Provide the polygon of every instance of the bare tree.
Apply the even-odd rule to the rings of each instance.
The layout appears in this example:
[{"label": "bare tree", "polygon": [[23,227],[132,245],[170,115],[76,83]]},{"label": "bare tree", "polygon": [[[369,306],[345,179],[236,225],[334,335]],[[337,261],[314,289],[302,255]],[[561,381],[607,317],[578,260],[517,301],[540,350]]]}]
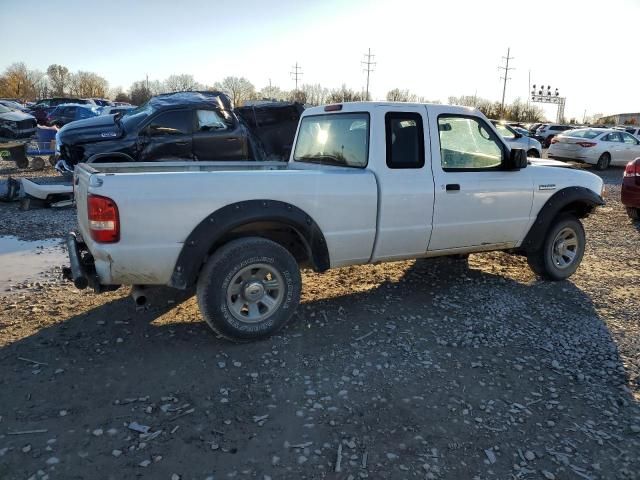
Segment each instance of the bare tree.
[{"label": "bare tree", "polygon": [[68,88],[71,80],[71,75],[67,67],[56,64],[52,64],[47,69],[47,74],[52,90],[52,94],[58,96],[63,96]]},{"label": "bare tree", "polygon": [[172,75],[167,78],[164,82],[164,87],[167,92],[192,91],[198,89],[199,84],[195,80],[193,76],[188,74],[183,74],[179,75]]},{"label": "bare tree", "polygon": [[356,92],[349,88],[348,89],[344,83],[339,89],[335,89],[331,90],[326,98],[326,103],[340,103],[362,101],[363,99],[363,94]]},{"label": "bare tree", "polygon": [[287,100],[290,96],[290,92],[284,91],[278,86],[273,86],[269,85],[264,87],[256,94],[259,99],[279,101]]},{"label": "bare tree", "polygon": [[237,107],[241,106],[246,101],[255,98],[256,95],[255,88],[250,81],[243,77],[230,77],[223,78],[222,82],[216,82],[215,88],[224,92],[229,96],[234,106]]},{"label": "bare tree", "polygon": [[416,102],[418,99],[417,95],[412,93],[408,90],[401,90],[397,88],[388,91],[386,97],[387,101],[396,102]]},{"label": "bare tree", "polygon": [[80,98],[99,97],[106,97],[108,92],[108,84],[107,80],[92,72],[83,71],[79,71],[71,75],[70,87],[69,89],[71,94]]},{"label": "bare tree", "polygon": [[305,95],[305,101],[300,103],[307,103],[311,105],[320,105],[325,104],[330,93],[328,89],[323,87],[319,84],[303,84],[300,89]]}]

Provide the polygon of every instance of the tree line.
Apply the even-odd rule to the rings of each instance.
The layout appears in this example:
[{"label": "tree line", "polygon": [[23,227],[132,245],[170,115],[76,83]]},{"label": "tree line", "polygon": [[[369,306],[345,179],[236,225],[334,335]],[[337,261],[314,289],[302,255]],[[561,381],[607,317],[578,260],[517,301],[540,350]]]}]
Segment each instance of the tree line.
[{"label": "tree line", "polygon": [[[362,91],[352,89],[343,84],[338,88],[330,89],[318,84],[304,84],[296,90],[285,90],[271,84],[258,90],[246,77],[229,76],[211,85],[200,84],[191,74],[174,74],[163,80],[151,80],[147,78],[133,82],[126,93],[120,86],[110,90],[108,81],[96,73],[85,71],[71,72],[66,66],[55,64],[50,65],[45,72],[29,69],[22,61],[8,66],[0,76],[0,98],[15,98],[26,101],[30,101],[51,96],[67,96],[85,98],[110,98],[116,101],[130,102],[135,105],[141,105],[155,95],[180,91],[193,91],[216,90],[226,92],[235,106],[240,106],[251,100],[295,101],[310,105],[316,105],[371,100],[371,96]],[[448,103],[459,105],[476,107],[490,118],[498,118],[513,121],[541,121],[544,117],[544,112],[538,106],[525,104],[519,99],[508,105],[503,110],[500,103],[469,95],[457,97],[448,97]],[[386,101],[401,102],[442,103],[437,100],[429,100],[406,89],[394,88],[386,93]]]},{"label": "tree line", "polygon": [[466,95],[458,97],[452,96],[448,98],[448,104],[474,107],[481,111],[485,116],[491,119],[498,119],[519,122],[536,122],[543,121],[545,117],[544,112],[540,107],[536,105],[523,103],[521,99],[517,98],[513,103],[505,105],[503,110],[501,103],[496,101],[493,102],[489,100],[475,96]]},{"label": "tree line", "polygon": [[0,76],[0,97],[7,98],[14,98],[26,101],[30,101],[51,96],[68,96],[84,98],[97,97],[106,97],[108,93],[108,83],[106,79],[92,72],[84,71],[70,72],[68,68],[61,65],[54,64],[49,66],[46,72],[29,69],[22,61],[9,65]]}]

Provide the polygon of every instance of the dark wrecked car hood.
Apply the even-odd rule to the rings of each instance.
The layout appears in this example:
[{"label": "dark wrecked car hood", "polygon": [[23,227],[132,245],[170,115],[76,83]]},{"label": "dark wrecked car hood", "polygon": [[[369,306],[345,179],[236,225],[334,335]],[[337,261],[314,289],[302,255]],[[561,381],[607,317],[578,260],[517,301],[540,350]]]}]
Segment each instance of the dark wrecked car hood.
[{"label": "dark wrecked car hood", "polygon": [[12,121],[16,122],[30,119],[35,120],[34,116],[18,111],[12,111],[4,113],[0,113],[0,119],[3,120]]},{"label": "dark wrecked car hood", "polygon": [[59,131],[58,136],[59,140],[62,144],[69,143],[75,144],[89,142],[111,140],[123,136],[123,131],[119,124],[115,119],[115,115],[101,115],[95,117],[74,121],[66,125]]}]

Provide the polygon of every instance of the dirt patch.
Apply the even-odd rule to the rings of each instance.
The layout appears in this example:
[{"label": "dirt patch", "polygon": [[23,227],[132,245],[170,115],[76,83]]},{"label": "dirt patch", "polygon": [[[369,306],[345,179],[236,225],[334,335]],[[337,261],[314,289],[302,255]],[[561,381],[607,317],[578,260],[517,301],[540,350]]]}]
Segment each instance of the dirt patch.
[{"label": "dirt patch", "polygon": [[442,259],[345,268],[320,275],[304,272],[303,301],[292,323],[272,339],[246,345],[233,345],[216,338],[201,321],[195,300],[166,289],[151,289],[150,307],[138,311],[124,289],[97,296],[52,279],[41,286],[25,286],[0,301],[0,479],[43,478],[175,479],[236,478],[285,479],[347,478],[507,479],[640,478],[640,291],[639,228],[628,220],[619,201],[620,168],[603,173],[608,186],[607,207],[585,221],[588,245],[583,264],[570,281],[555,283],[537,281],[522,258],[499,253],[472,255],[468,262]]}]

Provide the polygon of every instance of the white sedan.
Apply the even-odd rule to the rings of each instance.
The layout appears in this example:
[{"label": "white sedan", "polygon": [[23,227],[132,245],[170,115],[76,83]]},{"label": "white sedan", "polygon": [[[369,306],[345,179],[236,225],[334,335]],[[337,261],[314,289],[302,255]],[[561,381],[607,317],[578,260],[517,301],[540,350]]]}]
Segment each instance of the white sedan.
[{"label": "white sedan", "polygon": [[628,133],[612,129],[590,128],[572,130],[557,136],[552,139],[547,157],[555,159],[576,161],[595,165],[598,170],[603,170],[612,165],[623,165],[640,156],[640,141]]}]

